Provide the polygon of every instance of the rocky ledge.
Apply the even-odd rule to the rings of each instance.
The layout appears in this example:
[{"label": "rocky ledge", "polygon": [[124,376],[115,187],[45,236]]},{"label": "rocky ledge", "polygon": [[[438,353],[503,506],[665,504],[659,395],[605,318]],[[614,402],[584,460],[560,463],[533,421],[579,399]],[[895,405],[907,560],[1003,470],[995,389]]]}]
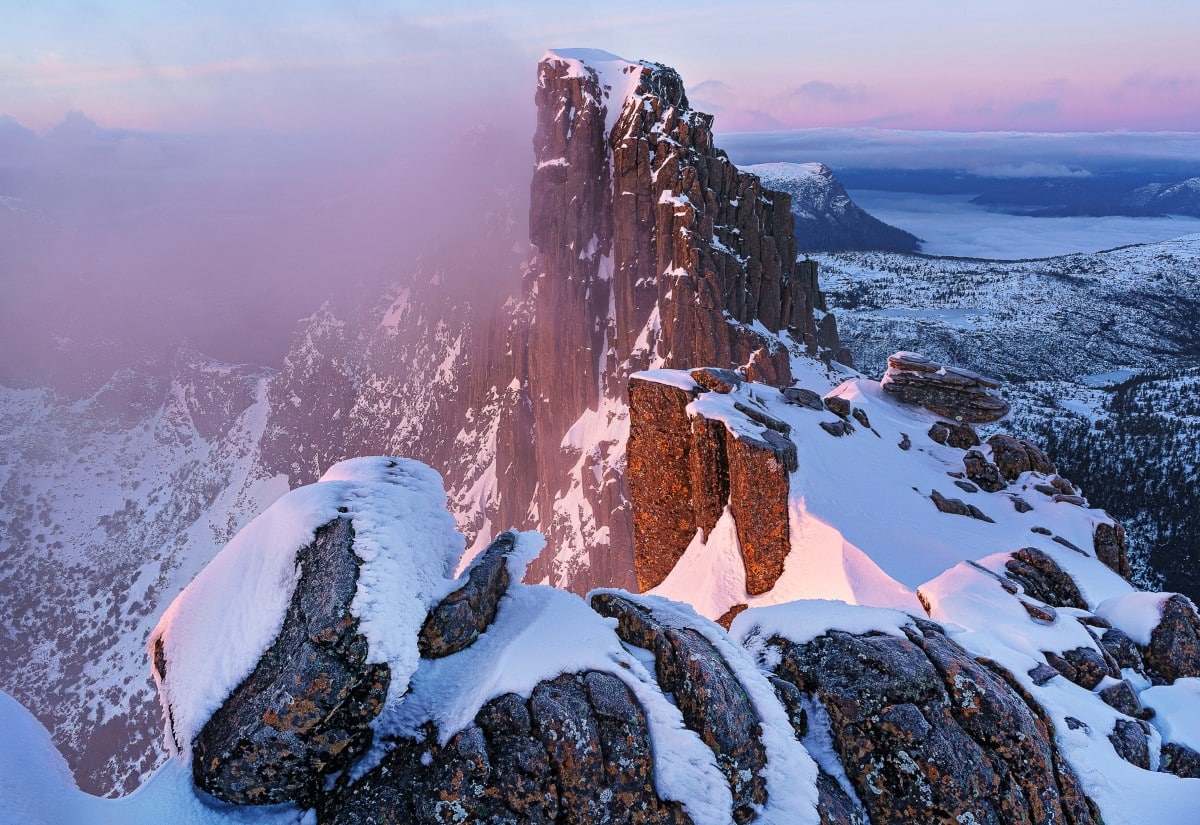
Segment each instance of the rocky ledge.
[{"label": "rocky ledge", "polygon": [[887,370],[881,382],[883,388],[905,402],[917,405],[960,423],[986,423],[999,420],[1009,413],[1010,405],[995,392],[1000,386],[999,382],[968,370],[943,365],[914,352],[901,351],[889,356]]}]

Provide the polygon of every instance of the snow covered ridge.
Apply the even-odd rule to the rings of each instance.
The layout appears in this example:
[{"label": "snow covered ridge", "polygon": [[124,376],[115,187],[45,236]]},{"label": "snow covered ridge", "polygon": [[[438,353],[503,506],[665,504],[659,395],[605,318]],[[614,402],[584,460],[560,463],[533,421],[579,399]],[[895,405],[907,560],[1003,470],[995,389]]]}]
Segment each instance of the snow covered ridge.
[{"label": "snow covered ridge", "polygon": [[[40,729],[20,711],[0,702],[18,737],[0,744],[0,789],[6,810],[33,811],[32,820],[358,823],[387,815],[410,821],[626,821],[726,825],[729,823],[849,823],[854,821],[1094,823],[1136,821],[1135,810],[1149,810],[1157,823],[1186,823],[1200,800],[1200,757],[1190,719],[1199,709],[1200,619],[1186,598],[1139,593],[1090,553],[1053,542],[950,565],[931,581],[906,591],[904,583],[920,575],[884,559],[898,579],[883,582],[867,557],[842,558],[843,578],[812,579],[811,598],[783,600],[794,561],[811,550],[802,540],[785,559],[789,572],[734,619],[730,634],[685,602],[617,590],[595,590],[586,600],[558,589],[521,583],[528,562],[543,549],[540,535],[514,532],[500,534],[459,577],[450,578],[464,547],[447,511],[438,475],[424,465],[401,459],[363,458],[333,466],[321,482],[290,492],[244,529],[180,596],[156,631],[150,652],[166,707],[170,743],[180,754],[141,791],[121,801],[96,800],[73,788]],[[785,391],[737,380],[735,373],[652,372],[647,383],[698,394],[693,411],[729,426],[734,440],[781,433],[775,414],[817,413],[814,396],[797,386]],[[931,420],[881,394],[871,402],[850,391],[856,380],[831,393],[825,402],[862,426],[838,436],[795,415],[788,438],[799,447],[789,471],[795,479],[817,455],[800,446],[807,434],[821,444],[880,443],[916,464],[935,463],[955,448],[923,440],[914,428],[907,451],[891,440],[895,423]],[[709,569],[726,587],[695,579],[689,601],[714,614],[737,571]],[[977,521],[927,508],[923,536],[927,543],[945,520]],[[886,511],[889,482],[903,481],[900,462],[870,491]],[[1066,529],[1070,518],[1051,519],[1061,501],[1025,514]],[[46,763],[32,780],[20,766],[27,750]],[[844,483],[841,467],[827,454],[826,487]],[[709,545],[737,536],[737,524],[709,533]],[[233,806],[212,806],[187,780]],[[52,798],[51,819],[38,818],[41,797]],[[789,513],[789,536],[821,535],[796,529],[796,511]],[[852,598],[816,598],[823,584]],[[729,524],[740,510],[729,506],[718,517]],[[997,531],[1010,530],[1004,519],[985,524]],[[920,555],[915,538],[900,550]]]},{"label": "snow covered ridge", "polygon": [[[691,602],[703,615],[719,620],[769,668],[824,697],[832,740],[850,777],[847,743],[837,740],[854,726],[873,722],[839,717],[827,703],[844,701],[845,686],[820,686],[820,668],[792,666],[798,646],[844,657],[863,643],[819,639],[838,627],[858,637],[880,634],[907,639],[945,673],[940,636],[954,641],[993,674],[971,677],[985,694],[996,675],[1030,699],[1041,723],[1008,721],[1006,725],[1046,724],[1089,799],[1109,821],[1138,821],[1145,798],[1158,799],[1152,821],[1186,822],[1200,794],[1200,775],[1178,751],[1189,735],[1146,709],[1162,691],[1195,708],[1190,680],[1200,667],[1200,621],[1185,596],[1137,592],[1129,582],[1123,531],[1102,511],[1094,510],[1035,445],[998,435],[985,442],[945,408],[939,416],[864,378],[852,378],[823,397],[807,387],[773,388],[723,370],[652,370],[632,376],[629,457],[639,573],[658,595]],[[954,385],[995,382],[931,363],[912,352],[892,357]],[[762,528],[778,525],[781,511],[787,525],[782,559]],[[751,488],[737,483],[754,451],[764,458]],[[1168,660],[1189,662],[1187,671],[1157,670],[1155,650],[1171,650]],[[869,659],[897,643],[879,641],[862,654]],[[899,608],[911,617],[847,605]],[[861,766],[869,775],[857,777],[874,789],[874,768]],[[836,599],[835,609],[819,608],[816,599]],[[919,624],[926,616],[945,624],[939,629]],[[776,577],[762,586],[764,568]]]},{"label": "snow covered ridge", "polygon": [[387,702],[395,702],[404,692],[419,657],[414,626],[419,627],[430,607],[453,587],[451,576],[465,545],[445,507],[446,497],[439,475],[423,464],[405,459],[364,458],[347,460],[331,467],[317,484],[299,488],[282,497],[238,533],[174,600],[151,635],[150,650],[157,684],[167,717],[167,748],[186,762],[191,758],[191,744],[222,703],[252,672],[263,653],[280,632],[302,573],[297,554],[314,540],[319,528],[344,520],[353,534],[353,554],[361,564],[349,608],[368,647],[367,661],[387,664],[390,674]]},{"label": "snow covered ridge", "polygon": [[[734,377],[720,384],[711,381],[717,370],[657,370],[635,374],[631,382],[630,486],[635,516],[635,551],[640,564],[656,566],[656,575],[643,579],[658,594],[682,600],[704,599],[703,613],[713,620],[742,605],[758,606],[808,598],[826,598],[919,611],[916,595],[919,585],[961,561],[1029,546],[1054,553],[1070,546],[1094,558],[1099,543],[1105,559],[1119,569],[1123,537],[1104,511],[1092,510],[1036,447],[997,436],[982,444],[971,427],[901,400],[875,381],[855,377],[821,397],[821,385],[780,389]],[[940,377],[935,363],[926,377],[958,385],[980,380],[949,368]],[[980,405],[975,393],[961,400],[930,392],[943,414],[955,412],[953,404]],[[755,585],[756,567],[772,570],[767,582]],[[665,501],[656,494],[668,483],[676,483],[674,494]]]}]

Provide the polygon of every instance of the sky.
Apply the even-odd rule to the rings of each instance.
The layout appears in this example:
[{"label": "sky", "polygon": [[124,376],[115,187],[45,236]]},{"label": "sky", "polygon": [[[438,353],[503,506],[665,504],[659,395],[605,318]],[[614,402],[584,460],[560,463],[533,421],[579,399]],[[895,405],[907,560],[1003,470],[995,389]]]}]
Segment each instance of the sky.
[{"label": "sky", "polygon": [[141,0],[0,0],[0,112],[41,131],[78,109],[105,127],[176,131],[243,129],[321,129],[348,119],[370,129],[407,107],[436,105],[440,89],[467,81],[481,97],[515,107],[531,107],[528,85],[535,62],[547,48],[581,46],[607,49],[628,58],[658,60],[681,70],[695,106],[716,113],[719,131],[844,127],[966,131],[1200,131],[1200,4],[1166,0],[1133,3],[1104,0],[1008,0],[1002,3],[869,0],[818,0],[759,3],[529,0],[521,3],[291,0],[284,2]]},{"label": "sky", "polygon": [[373,300],[385,285],[416,271],[451,268],[462,290],[505,281],[518,271],[491,250],[487,226],[507,226],[507,247],[523,255],[537,62],[548,48],[591,47],[678,68],[694,108],[714,113],[718,139],[736,161],[822,160],[836,167],[918,167],[947,162],[993,175],[1080,174],[1109,154],[1160,160],[1200,158],[1200,4],[1176,0],[951,2],[872,0],[796,0],[763,2],[530,0],[506,3],[391,0],[0,0],[0,306],[0,384],[63,371],[70,381],[104,351],[108,366],[170,350],[182,337],[220,359],[278,365],[301,318],[325,301]]}]

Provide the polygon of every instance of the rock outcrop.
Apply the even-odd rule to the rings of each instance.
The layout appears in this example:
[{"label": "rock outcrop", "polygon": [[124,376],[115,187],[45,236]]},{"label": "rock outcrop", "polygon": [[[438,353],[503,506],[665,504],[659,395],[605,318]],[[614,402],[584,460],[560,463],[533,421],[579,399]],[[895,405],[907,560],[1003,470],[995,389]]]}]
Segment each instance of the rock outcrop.
[{"label": "rock outcrop", "polygon": [[[749,378],[783,385],[790,382],[789,349],[817,354],[819,329],[813,311],[824,308],[814,266],[798,266],[789,196],[763,188],[757,177],[739,171],[713,142],[712,117],[691,109],[679,74],[661,64],[625,61],[602,52],[568,50],[548,53],[539,64],[534,178],[531,186],[530,239],[537,252],[509,337],[516,386],[530,415],[528,437],[498,444],[496,464],[503,490],[492,522],[523,524],[529,516],[559,546],[576,546],[577,561],[567,566],[533,566],[532,573],[583,591],[596,584],[633,586],[634,533],[623,466],[625,442],[618,432],[603,444],[562,450],[569,430],[603,415],[610,424],[626,418],[626,381],[632,372],[654,366],[689,368],[701,363],[724,369],[741,366]],[[822,344],[833,358],[843,354],[832,326]],[[561,494],[572,491],[578,503],[565,510]],[[497,378],[495,386],[508,384],[513,374]],[[519,407],[507,407],[500,415],[515,416]]]},{"label": "rock outcrop", "polygon": [[1161,604],[1159,621],[1151,633],[1149,644],[1143,654],[1148,673],[1156,682],[1171,683],[1179,678],[1200,676],[1200,619],[1195,606],[1188,598],[1179,594],[1172,594]]},{"label": "rock outcrop", "polygon": [[[323,483],[289,494],[224,552],[157,632],[150,649],[178,750],[191,761],[195,784],[224,802],[246,805],[292,802],[314,810],[321,825],[468,822],[690,825],[694,822],[818,821],[824,825],[904,823],[1086,825],[1103,821],[1084,789],[1100,782],[1086,753],[1101,747],[1131,770],[1195,775],[1196,754],[1180,741],[1160,745],[1138,691],[1200,673],[1200,620],[1186,598],[1138,595],[1086,553],[1031,548],[958,564],[920,593],[927,613],[957,620],[945,625],[899,611],[818,600],[728,610],[729,633],[676,601],[610,589],[595,591],[586,602],[572,594],[520,581],[540,542],[527,534],[502,533],[455,579],[447,578],[461,551],[433,474],[411,461],[361,459],[334,466]],[[181,681],[211,642],[193,627],[200,595],[226,606],[261,590],[241,574],[275,577],[291,568],[297,573],[277,635],[211,714],[199,720]],[[781,391],[712,370],[650,374],[636,381],[632,397],[666,400],[690,440],[694,423],[721,427],[722,439],[786,433],[831,413],[804,407],[786,422],[771,414],[789,403]],[[1089,581],[1122,590],[1108,620],[1093,613],[1075,576],[1089,564]],[[1141,623],[1150,605],[1161,612],[1148,645],[1140,646],[1112,621]],[[289,518],[307,525],[336,512],[294,553]],[[201,727],[195,737],[181,736],[180,714]],[[895,451],[865,428],[850,436]],[[979,618],[998,629],[979,646]],[[1089,741],[1061,735],[1090,725]]]},{"label": "rock outcrop", "polygon": [[941,364],[913,352],[899,351],[888,357],[888,368],[881,382],[886,390],[905,402],[917,405],[958,422],[971,424],[992,422],[1004,417],[1010,411],[1010,405],[995,392],[1000,386],[998,382],[971,371]]},{"label": "rock outcrop", "polygon": [[716,756],[718,764],[729,783],[734,802],[733,820],[740,825],[750,822],[767,799],[766,784],[762,773],[767,761],[766,751],[761,741],[760,720],[745,690],[711,642],[693,628],[671,624],[644,607],[613,593],[599,593],[591,597],[591,606],[601,614],[618,620],[617,631],[623,642],[653,652],[659,687],[673,695],[687,725],[698,732]]},{"label": "rock outcrop", "polygon": [[[650,590],[663,581],[698,534],[709,536],[728,505],[733,519],[744,564],[746,591],[751,595],[769,590],[781,574],[790,547],[788,506],[789,474],[796,469],[796,446],[781,432],[788,426],[752,406],[749,386],[737,394],[733,383],[715,384],[712,370],[692,372],[704,376],[703,383],[682,378],[675,382],[661,382],[649,377],[632,376],[629,386],[630,430],[628,445],[628,476],[631,495],[637,505],[633,510],[635,565],[639,590]],[[692,402],[708,392],[746,399],[733,402],[734,416],[709,417]]]},{"label": "rock outcrop", "polygon": [[432,729],[423,739],[400,739],[375,767],[353,783],[340,783],[321,804],[322,825],[360,825],[389,823],[493,822],[542,824],[629,823],[664,825],[690,825],[691,820],[677,803],[662,803],[655,794],[652,750],[645,713],[627,687],[608,673],[591,671],[564,675],[538,684],[527,698],[509,692],[485,703],[471,724],[441,744]]},{"label": "rock outcrop", "polygon": [[1019,439],[1003,434],[996,434],[988,438],[987,442],[991,449],[993,461],[1004,478],[1010,481],[1016,480],[1023,472],[1032,471],[1051,476],[1057,473],[1057,469],[1042,450],[1027,440]]},{"label": "rock outcrop", "polygon": [[872,823],[957,822],[995,823],[1029,822],[1078,824],[1098,822],[1069,767],[1057,753],[1052,733],[1003,676],[976,661],[930,622],[920,622],[902,638],[880,633],[864,635],[831,632],[799,646],[777,636],[767,641],[780,655],[775,673],[820,701],[828,716],[834,745]]},{"label": "rock outcrop", "polygon": [[473,563],[467,572],[467,582],[443,599],[428,615],[418,637],[418,646],[422,656],[429,658],[441,658],[465,649],[492,623],[501,599],[509,584],[507,561],[515,546],[515,536],[511,533],[503,533],[494,540]]},{"label": "rock outcrop", "polygon": [[1096,556],[1112,570],[1127,579],[1131,577],[1131,570],[1124,527],[1118,522],[1102,522],[1097,524],[1093,536],[1093,548]]},{"label": "rock outcrop", "polygon": [[[367,639],[358,632],[358,619],[350,613],[360,562],[353,550],[354,533],[349,519],[340,518],[318,529],[315,540],[297,554],[297,565],[302,571],[280,633],[247,679],[241,683],[203,727],[194,743],[176,743],[191,748],[195,784],[222,801],[240,804],[265,804],[294,801],[306,806],[315,803],[323,777],[346,767],[370,747],[373,735],[369,724],[381,711],[391,677],[387,665],[367,663]],[[171,670],[160,638],[154,646],[154,666],[161,681]]]}]

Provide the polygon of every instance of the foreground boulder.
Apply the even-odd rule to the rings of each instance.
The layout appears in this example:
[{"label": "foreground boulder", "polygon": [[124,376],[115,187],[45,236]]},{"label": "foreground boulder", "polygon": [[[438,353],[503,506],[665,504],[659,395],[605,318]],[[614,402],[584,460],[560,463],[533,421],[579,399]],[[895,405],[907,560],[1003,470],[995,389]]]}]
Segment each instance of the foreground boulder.
[{"label": "foreground boulder", "polygon": [[618,632],[623,642],[654,652],[658,682],[662,689],[674,695],[687,724],[696,731],[713,751],[730,785],[734,801],[733,819],[740,825],[755,819],[755,809],[767,801],[766,785],[762,773],[767,761],[766,751],[760,739],[760,720],[743,686],[711,643],[694,628],[674,626],[657,617],[648,609],[624,597],[609,592],[592,595],[591,605],[602,615],[618,619]]},{"label": "foreground boulder", "polygon": [[[364,458],[332,467],[325,481],[290,493],[235,538],[172,606],[152,641],[153,663],[175,745],[199,788],[225,803],[296,803],[325,825],[462,822],[705,825],[890,823],[1088,825],[1102,821],[1088,791],[1108,792],[1096,764],[1132,783],[1149,771],[1173,771],[1172,783],[1194,774],[1196,761],[1188,743],[1153,735],[1157,707],[1168,725],[1178,693],[1143,703],[1139,691],[1189,689],[1200,622],[1186,599],[1140,593],[1086,552],[1027,548],[958,564],[919,593],[925,612],[953,624],[940,625],[905,611],[810,599],[757,607],[752,597],[728,611],[729,633],[675,600],[605,588],[583,600],[565,591],[521,583],[542,542],[534,533],[503,532],[454,579],[464,545],[444,507],[445,497],[435,473],[410,461]],[[687,402],[703,414],[707,399],[719,399],[743,419],[702,417],[706,421],[779,433],[780,421],[731,379]],[[231,666],[212,685],[203,682],[224,653],[250,666],[242,679]],[[256,623],[275,633],[257,648],[236,637]],[[1118,592],[1101,611],[1086,599],[1098,587]],[[280,596],[278,628],[268,621]]]},{"label": "foreground boulder", "polygon": [[976,661],[932,623],[920,621],[904,629],[904,637],[882,632],[855,635],[836,630],[799,645],[775,634],[765,642],[779,653],[775,673],[819,701],[827,713],[834,747],[873,825],[921,823],[1089,823],[1098,822],[1069,767],[1056,752],[1052,733],[1002,675]]},{"label": "foreground boulder", "polygon": [[[367,663],[367,641],[358,631],[358,620],[350,612],[360,561],[352,551],[353,531],[349,519],[340,518],[318,529],[315,540],[300,551],[296,563],[303,570],[279,635],[263,655],[250,677],[241,683],[204,726],[193,745],[193,775],[198,786],[222,801],[243,804],[263,804],[293,801],[309,806],[315,802],[321,777],[344,768],[363,754],[372,741],[371,722],[382,708],[391,676],[387,665]],[[160,659],[160,675],[170,666]]]},{"label": "foreground boulder", "polygon": [[692,822],[678,803],[659,801],[654,789],[652,750],[644,711],[623,682],[606,673],[592,671],[565,675],[538,684],[527,698],[509,692],[490,701],[480,709],[473,722],[441,745],[432,729],[423,739],[399,739],[379,764],[353,784],[342,783],[327,797],[320,809],[320,822],[342,825],[460,822],[548,823],[635,823],[681,825]]}]

